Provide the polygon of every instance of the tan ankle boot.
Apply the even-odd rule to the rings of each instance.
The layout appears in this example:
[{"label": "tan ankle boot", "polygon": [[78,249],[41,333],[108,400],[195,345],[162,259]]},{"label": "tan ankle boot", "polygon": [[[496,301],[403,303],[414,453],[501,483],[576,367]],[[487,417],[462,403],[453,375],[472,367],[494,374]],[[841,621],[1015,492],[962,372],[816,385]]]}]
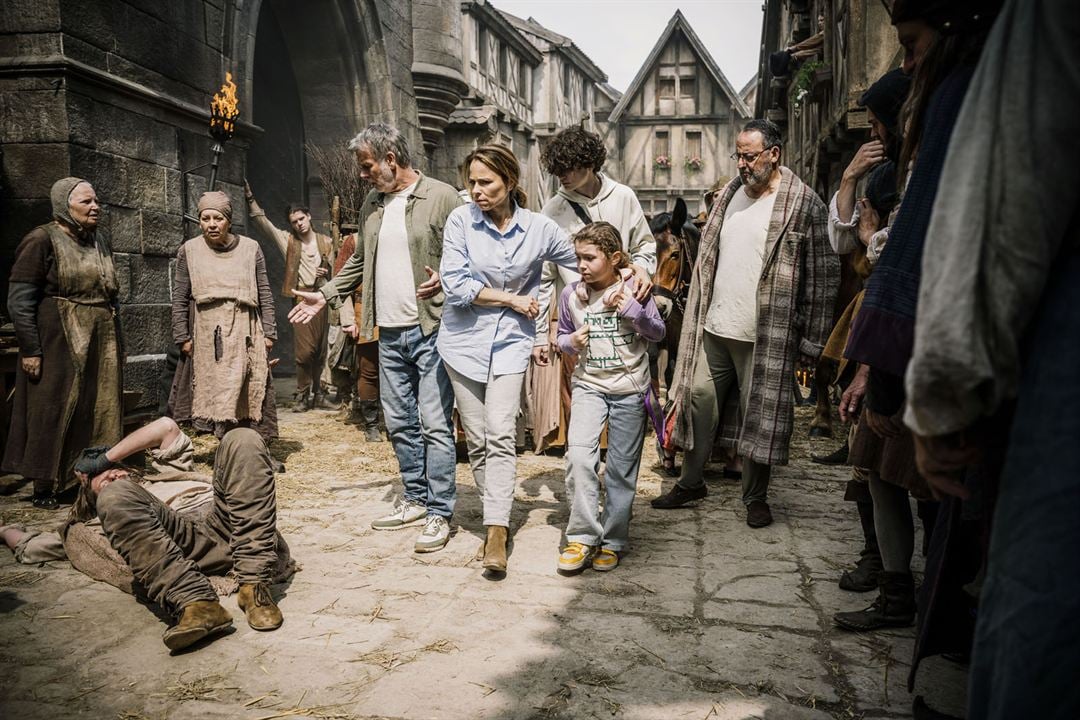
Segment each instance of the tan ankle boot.
[{"label": "tan ankle boot", "polygon": [[273,599],[268,586],[264,583],[242,584],[238,596],[238,604],[245,613],[248,622],[251,628],[261,631],[267,631],[277,629],[283,622],[283,615]]},{"label": "tan ankle boot", "polygon": [[163,634],[163,643],[171,650],[179,650],[187,647],[208,636],[222,632],[232,626],[232,618],[229,612],[216,601],[194,601],[183,608],[178,622]]},{"label": "tan ankle boot", "polygon": [[484,548],[483,567],[488,570],[499,572],[505,572],[507,567],[507,555],[506,548],[508,533],[508,528],[500,526],[487,526],[487,535]]}]

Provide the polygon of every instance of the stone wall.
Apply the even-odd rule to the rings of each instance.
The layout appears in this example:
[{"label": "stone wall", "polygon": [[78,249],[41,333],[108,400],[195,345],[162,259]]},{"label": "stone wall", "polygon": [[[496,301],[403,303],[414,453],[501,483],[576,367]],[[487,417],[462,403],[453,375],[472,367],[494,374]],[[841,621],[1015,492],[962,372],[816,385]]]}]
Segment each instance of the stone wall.
[{"label": "stone wall", "polygon": [[[240,3],[233,0],[5,0],[0,6],[0,212],[0,268],[10,268],[20,238],[33,227],[49,220],[48,191],[55,179],[73,174],[90,180],[103,204],[102,232],[114,250],[120,281],[126,362],[125,389],[142,391],[141,407],[157,405],[158,380],[171,337],[168,324],[171,266],[181,241],[198,233],[195,224],[183,220],[207,185],[208,168],[186,171],[209,163],[211,141],[206,132],[209,98],[230,71],[239,87],[241,121],[236,138],[228,144],[218,174],[219,188],[233,196],[235,230],[246,233],[242,187],[250,153],[266,135],[253,120],[254,61],[259,13],[274,11],[286,33],[306,142],[342,143],[369,121],[386,120],[398,124],[421,147],[411,71],[413,49],[410,8],[392,0],[313,0],[300,4],[274,0]],[[317,175],[310,165],[290,190],[310,201],[317,223],[327,216]],[[280,286],[280,261],[273,261],[271,283]],[[276,353],[291,362],[289,341]],[[7,271],[0,278],[0,294],[6,299]],[[264,242],[268,261],[274,251]]]}]

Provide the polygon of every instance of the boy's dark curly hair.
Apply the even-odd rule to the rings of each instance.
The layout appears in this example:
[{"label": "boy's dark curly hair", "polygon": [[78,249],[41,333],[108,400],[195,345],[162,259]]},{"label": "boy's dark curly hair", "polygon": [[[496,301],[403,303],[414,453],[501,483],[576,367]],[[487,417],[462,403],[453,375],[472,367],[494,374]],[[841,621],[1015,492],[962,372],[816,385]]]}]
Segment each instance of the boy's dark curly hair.
[{"label": "boy's dark curly hair", "polygon": [[587,168],[599,172],[608,156],[603,143],[597,134],[590,132],[579,126],[572,126],[557,133],[548,143],[541,153],[541,162],[547,172],[556,177],[568,171],[580,168]]}]

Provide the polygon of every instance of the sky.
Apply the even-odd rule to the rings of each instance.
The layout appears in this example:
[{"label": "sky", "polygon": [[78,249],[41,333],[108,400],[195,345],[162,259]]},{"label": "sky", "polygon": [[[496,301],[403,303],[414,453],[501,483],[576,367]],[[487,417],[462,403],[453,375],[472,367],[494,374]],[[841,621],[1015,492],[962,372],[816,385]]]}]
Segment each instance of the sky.
[{"label": "sky", "polygon": [[622,92],[626,90],[676,10],[680,9],[737,92],[756,73],[761,35],[763,0],[488,0],[493,6],[522,18],[532,17],[547,28],[572,39],[579,48],[609,76],[609,83]]}]

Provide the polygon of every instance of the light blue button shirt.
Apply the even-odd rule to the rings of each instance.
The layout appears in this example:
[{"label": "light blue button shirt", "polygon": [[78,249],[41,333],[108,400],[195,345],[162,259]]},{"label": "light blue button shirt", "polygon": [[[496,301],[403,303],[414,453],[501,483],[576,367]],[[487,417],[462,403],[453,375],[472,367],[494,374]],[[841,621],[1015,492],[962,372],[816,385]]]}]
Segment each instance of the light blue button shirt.
[{"label": "light blue button shirt", "polygon": [[442,360],[457,372],[478,382],[487,382],[489,377],[523,372],[527,369],[535,334],[535,321],[509,308],[473,306],[473,301],[483,287],[519,295],[537,296],[544,260],[575,270],[578,262],[568,234],[547,216],[517,207],[505,231],[501,232],[479,207],[471,203],[454,210],[448,217],[444,228],[443,251],[440,269],[441,282],[446,297],[437,344]]}]

